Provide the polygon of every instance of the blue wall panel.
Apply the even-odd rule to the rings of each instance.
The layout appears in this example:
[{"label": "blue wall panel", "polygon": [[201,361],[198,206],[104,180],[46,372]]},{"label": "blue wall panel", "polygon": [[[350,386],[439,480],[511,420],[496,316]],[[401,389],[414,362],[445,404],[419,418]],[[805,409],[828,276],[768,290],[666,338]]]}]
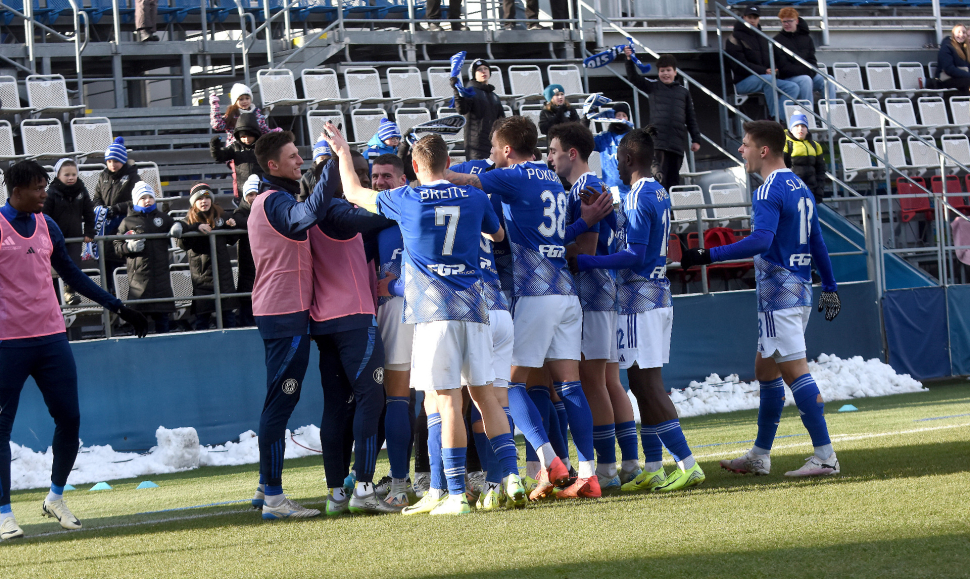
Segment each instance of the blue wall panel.
[{"label": "blue wall panel", "polygon": [[922,379],[949,376],[951,371],[948,349],[949,336],[947,328],[946,291],[941,287],[887,291],[883,297],[883,310],[889,354],[889,363],[898,373],[907,373],[917,379]]},{"label": "blue wall panel", "polygon": [[948,323],[950,346],[950,355],[952,363],[952,374],[956,376],[965,375],[970,375],[970,286],[965,285],[947,287],[948,313]]}]

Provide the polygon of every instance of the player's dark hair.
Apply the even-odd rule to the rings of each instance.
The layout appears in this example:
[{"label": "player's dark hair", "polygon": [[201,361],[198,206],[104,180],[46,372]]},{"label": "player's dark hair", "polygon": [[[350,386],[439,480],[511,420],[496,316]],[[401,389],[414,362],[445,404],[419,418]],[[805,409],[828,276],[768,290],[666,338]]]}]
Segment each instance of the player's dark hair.
[{"label": "player's dark hair", "polygon": [[402,174],[404,173],[404,164],[401,158],[393,154],[385,153],[375,158],[371,166],[382,165],[392,165],[396,170]]},{"label": "player's dark hair", "polygon": [[494,121],[490,130],[490,139],[494,135],[498,128],[502,126],[507,119],[512,117],[500,117]]},{"label": "player's dark hair", "polygon": [[661,68],[671,67],[677,69],[677,61],[674,55],[670,54],[661,54],[657,62],[657,66],[658,70]]},{"label": "player's dark hair", "polygon": [[642,168],[649,168],[652,164],[654,157],[654,141],[653,137],[657,134],[654,126],[651,125],[644,128],[632,129],[622,138],[619,145],[619,149],[630,155],[638,166]]},{"label": "player's dark hair", "polygon": [[594,136],[588,128],[577,122],[568,122],[555,125],[550,129],[547,136],[549,142],[556,138],[563,150],[576,149],[581,159],[586,163],[595,147]]},{"label": "player's dark hair", "polygon": [[259,166],[267,173],[271,173],[268,164],[269,161],[279,161],[282,148],[287,144],[295,142],[295,137],[293,133],[289,131],[276,132],[268,133],[257,139],[254,150]]},{"label": "player's dark hair", "polygon": [[448,150],[447,145],[442,137],[436,134],[431,134],[423,137],[415,143],[412,149],[412,158],[417,162],[419,166],[432,173],[437,173],[442,171],[448,167]]},{"label": "player's dark hair", "polygon": [[777,157],[783,155],[786,140],[784,127],[777,122],[768,120],[760,120],[756,121],[748,121],[743,124],[743,130],[754,144],[760,147],[767,147],[773,156]]},{"label": "player's dark hair", "polygon": [[12,196],[14,188],[19,187],[26,188],[38,181],[49,182],[49,177],[47,171],[37,162],[30,160],[24,160],[13,165],[3,175],[7,190],[8,195]]},{"label": "player's dark hair", "polygon": [[536,146],[533,150],[532,155],[532,159],[536,162],[541,162],[542,158],[543,155],[541,149],[537,148]]},{"label": "player's dark hair", "polygon": [[528,158],[532,155],[538,140],[538,130],[530,118],[519,116],[508,117],[494,132],[494,137],[500,145],[508,146],[520,156]]}]

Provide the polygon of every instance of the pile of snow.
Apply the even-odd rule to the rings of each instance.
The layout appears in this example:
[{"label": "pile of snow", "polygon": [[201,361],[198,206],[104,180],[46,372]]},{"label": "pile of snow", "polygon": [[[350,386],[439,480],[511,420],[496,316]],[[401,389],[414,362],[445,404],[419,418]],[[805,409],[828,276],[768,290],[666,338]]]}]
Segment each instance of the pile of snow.
[{"label": "pile of snow", "polygon": [[[202,466],[227,466],[259,463],[258,436],[251,430],[241,434],[238,441],[216,446],[200,446],[197,433],[194,428],[159,429],[155,432],[158,445],[145,454],[115,452],[110,446],[82,447],[68,482],[75,485],[188,470]],[[874,359],[865,361],[859,356],[844,361],[833,355],[823,355],[808,365],[825,400],[831,401],[923,391],[922,384],[907,375],[899,375],[888,365]],[[758,382],[742,383],[735,374],[722,379],[714,373],[702,383],[691,382],[688,388],[671,392],[671,397],[681,417],[685,417],[757,408],[759,404]],[[12,488],[16,490],[49,487],[52,461],[51,449],[41,454],[11,442],[12,462]],[[286,433],[285,457],[290,458],[310,456],[320,452],[319,428],[313,424]],[[786,405],[795,404],[789,390],[786,396]],[[633,399],[636,421],[640,421],[637,405]]]}]

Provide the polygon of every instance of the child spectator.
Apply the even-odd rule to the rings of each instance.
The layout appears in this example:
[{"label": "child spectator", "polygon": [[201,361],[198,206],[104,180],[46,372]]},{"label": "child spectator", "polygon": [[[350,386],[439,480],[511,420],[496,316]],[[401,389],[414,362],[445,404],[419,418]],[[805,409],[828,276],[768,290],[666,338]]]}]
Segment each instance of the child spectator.
[{"label": "child spectator", "polygon": [[824,187],[827,181],[823,149],[819,143],[813,140],[808,129],[807,117],[804,113],[799,112],[792,114],[789,124],[789,129],[786,133],[786,142],[784,150],[785,163],[805,184],[813,194],[816,205],[822,204],[824,193]]},{"label": "child spectator", "polygon": [[[105,152],[105,161],[107,168],[101,172],[92,199],[95,206],[105,206],[108,211],[103,234],[114,235],[118,230],[118,225],[127,214],[131,203],[133,188],[141,179],[134,164],[129,162],[123,138],[118,136]],[[124,262],[113,252],[109,250],[104,253],[108,274],[108,285],[113,288],[113,277],[109,274],[116,268],[124,266]]]},{"label": "child spectator", "polygon": [[302,201],[309,197],[313,190],[326,162],[331,158],[332,152],[327,142],[321,138],[314,146],[313,151],[313,165],[311,170],[305,172],[301,178],[300,183],[300,194],[297,200]]},{"label": "child spectator", "polygon": [[[193,289],[193,296],[210,296],[214,294],[214,275],[218,275],[221,294],[235,293],[235,289],[228,247],[237,241],[233,236],[217,235],[215,241],[218,272],[213,272],[210,240],[204,236],[182,237],[178,245],[188,253]],[[213,202],[213,195],[208,185],[204,183],[199,183],[190,190],[190,209],[186,217],[183,232],[199,232],[207,234],[216,229],[232,229],[237,224],[233,218],[225,219],[223,209]],[[196,317],[194,330],[205,330],[209,328],[211,314],[215,311],[215,299],[193,300],[193,312]],[[238,300],[234,298],[222,299],[223,327],[235,327],[235,317],[231,311],[238,307]]]},{"label": "child spectator", "polygon": [[[114,240],[114,251],[118,256],[125,258],[129,283],[128,300],[172,298],[173,292],[169,270],[169,239],[153,239]],[[159,210],[156,204],[156,194],[146,182],[138,182],[132,192],[132,204],[125,218],[121,221],[118,230],[126,235],[139,234],[178,233],[180,227],[173,218]],[[167,333],[170,328],[169,314],[175,311],[175,305],[173,301],[139,304],[131,304],[131,308],[153,319],[156,333]]]},{"label": "child spectator", "polygon": [[251,112],[244,112],[239,115],[233,130],[234,141],[227,146],[224,146],[219,136],[214,136],[210,142],[210,153],[217,162],[228,164],[233,171],[233,193],[237,200],[241,198],[240,191],[243,185],[251,175],[260,175],[264,172],[257,162],[255,154],[255,142],[262,134],[255,114]]},{"label": "child spectator", "polygon": [[579,113],[566,101],[564,87],[559,84],[552,84],[544,89],[543,93],[547,102],[540,114],[538,126],[541,134],[546,135],[551,128],[556,125],[567,122],[577,122],[581,120]]},{"label": "child spectator", "polygon": [[466,122],[464,129],[464,148],[467,160],[489,159],[491,152],[491,143],[490,139],[493,122],[497,119],[505,116],[501,101],[495,91],[495,87],[489,83],[491,72],[487,61],[480,58],[472,62],[469,68],[470,80],[467,87],[475,90],[470,96],[465,96],[458,89],[459,77],[454,75],[451,79],[458,114],[465,116]]},{"label": "child spectator", "polygon": [[630,109],[626,103],[613,103],[611,109],[598,113],[593,113],[599,107],[593,106],[583,122],[588,126],[591,118],[609,118],[614,119],[608,125],[606,130],[594,136],[595,151],[601,153],[601,164],[602,180],[612,192],[625,198],[625,193],[629,191],[629,186],[623,184],[618,171],[618,164],[616,156],[620,141],[633,127],[630,117]]},{"label": "child spectator", "polygon": [[970,85],[970,48],[967,43],[967,28],[960,23],[952,27],[952,35],[941,42],[938,53],[939,78],[941,82],[941,88],[957,89],[960,94],[966,94]]},{"label": "child spectator", "polygon": [[642,91],[650,95],[650,122],[658,131],[654,138],[655,154],[652,169],[654,177],[666,189],[680,184],[679,172],[683,162],[686,147],[689,139],[691,151],[697,152],[700,147],[700,133],[689,90],[675,81],[677,74],[677,62],[674,56],[669,54],[660,55],[657,64],[659,82],[648,79],[640,75],[632,59],[632,50],[628,48],[624,50],[627,55],[626,67],[628,80]]},{"label": "child spectator", "polygon": [[227,146],[232,144],[235,138],[233,133],[239,116],[244,112],[250,112],[254,114],[261,134],[282,131],[280,128],[270,129],[264,115],[253,103],[251,90],[248,86],[241,83],[235,83],[230,92],[230,98],[233,103],[228,106],[224,115],[220,115],[220,101],[218,96],[214,94],[210,96],[210,104],[211,108],[210,119],[212,129],[216,131],[226,131],[226,140]]},{"label": "child spectator", "polygon": [[[238,280],[237,293],[252,292],[255,280],[255,267],[248,235],[239,235],[237,249],[238,273]],[[260,177],[256,175],[251,175],[242,186],[242,196],[238,206],[232,216],[236,228],[248,230],[248,220],[251,210],[251,206],[259,191]],[[239,298],[240,308],[239,326],[255,326],[252,310],[252,298]]]},{"label": "child spectator", "polygon": [[381,120],[378,130],[367,143],[368,147],[364,154],[369,163],[374,159],[383,154],[396,154],[402,137],[400,129],[396,123],[385,118]]},{"label": "child spectator", "polygon": [[[51,217],[60,229],[65,238],[84,237],[84,242],[89,243],[93,241],[94,234],[94,205],[83,182],[79,180],[76,162],[67,158],[58,160],[54,167],[55,177],[48,187],[48,195],[43,207],[43,213]],[[78,267],[82,266],[81,254],[82,250],[82,243],[66,243],[68,253]],[[65,284],[63,298],[66,305],[78,305],[82,298],[69,286]]]}]

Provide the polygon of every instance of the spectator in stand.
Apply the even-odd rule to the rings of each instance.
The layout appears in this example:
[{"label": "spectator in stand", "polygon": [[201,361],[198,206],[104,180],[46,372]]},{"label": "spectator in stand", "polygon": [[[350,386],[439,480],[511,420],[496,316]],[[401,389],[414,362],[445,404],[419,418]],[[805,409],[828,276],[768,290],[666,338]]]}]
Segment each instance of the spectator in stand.
[{"label": "spectator in stand", "polygon": [[[103,232],[95,231],[96,235],[104,234],[113,235],[117,232],[121,220],[127,215],[131,202],[133,188],[141,179],[134,164],[129,161],[123,138],[118,136],[105,152],[105,162],[107,166],[100,174],[92,199],[95,206],[103,206],[108,210]],[[105,254],[106,268],[109,272],[124,266],[124,262],[113,251],[107,250]],[[113,277],[108,275],[108,286],[113,288]]]},{"label": "spectator in stand", "polygon": [[[248,234],[239,236],[237,248],[238,274],[237,293],[252,293],[255,280],[255,266]],[[258,194],[261,181],[259,175],[251,175],[242,186],[242,195],[238,206],[232,216],[237,229],[248,230],[248,221],[252,204]],[[252,308],[252,298],[239,298],[240,307],[239,326],[247,327],[255,325]]]},{"label": "spectator in stand", "polygon": [[490,133],[494,121],[505,116],[501,101],[495,93],[495,87],[488,82],[491,76],[489,65],[484,59],[477,59],[471,63],[469,71],[472,78],[467,85],[475,91],[471,97],[463,97],[456,87],[458,77],[452,77],[451,81],[454,91],[458,113],[465,116],[466,122],[464,129],[464,149],[468,160],[488,159],[491,153]]},{"label": "spectator in stand", "polygon": [[569,122],[579,122],[581,119],[580,115],[571,105],[566,99],[565,90],[561,84],[552,84],[544,89],[544,96],[547,102],[540,114],[538,127],[542,135],[546,135],[552,127],[558,124]]},{"label": "spectator in stand", "polygon": [[370,162],[381,155],[386,154],[396,154],[402,138],[401,131],[396,123],[385,118],[381,120],[378,130],[370,139],[367,143],[368,147],[364,153],[365,158]]},{"label": "spectator in stand", "polygon": [[159,41],[159,37],[155,34],[156,30],[158,0],[135,0],[135,9],[136,39],[138,42],[153,41]]},{"label": "spectator in stand", "polygon": [[219,136],[214,136],[210,142],[210,153],[217,162],[228,164],[233,172],[233,192],[237,200],[241,198],[241,188],[251,175],[262,175],[263,171],[259,166],[255,154],[255,142],[261,135],[257,119],[253,112],[243,112],[237,119],[233,132],[235,140],[229,146],[224,146]]},{"label": "spectator in stand", "polygon": [[[54,220],[66,238],[84,237],[84,242],[88,243],[93,241],[95,220],[94,215],[94,205],[83,182],[78,177],[78,170],[75,161],[66,158],[58,160],[54,167],[55,177],[48,187],[48,195],[44,203],[42,212]],[[66,249],[74,264],[81,268],[82,243],[66,243]],[[65,283],[63,298],[66,305],[78,305],[82,298],[69,286]]]},{"label": "spectator in stand", "polygon": [[653,139],[655,152],[652,168],[653,176],[666,189],[680,184],[679,172],[683,162],[686,146],[689,140],[691,151],[695,152],[700,149],[700,134],[689,90],[680,84],[675,83],[677,72],[677,62],[674,56],[669,54],[660,55],[657,64],[659,82],[642,77],[630,57],[632,53],[631,48],[625,49],[627,57],[626,67],[628,80],[642,91],[650,95],[650,120],[647,124],[652,125],[658,130]]},{"label": "spectator in stand", "polygon": [[938,57],[939,78],[941,82],[941,87],[955,89],[965,93],[970,89],[970,49],[967,42],[967,29],[963,24],[953,26],[951,37],[944,39],[939,48]]},{"label": "spectator in stand", "polygon": [[243,112],[249,112],[255,115],[260,134],[265,134],[269,132],[278,132],[283,129],[278,128],[270,129],[265,117],[259,108],[255,107],[252,97],[252,91],[248,86],[241,83],[235,83],[230,92],[231,103],[224,114],[220,114],[220,101],[218,96],[214,94],[210,96],[210,123],[213,130],[226,132],[226,142],[227,146],[231,145],[235,138],[233,133],[239,117]]},{"label": "spectator in stand", "polygon": [[297,198],[299,202],[308,198],[312,192],[327,161],[331,159],[332,153],[328,143],[322,138],[314,145],[313,152],[313,165],[311,170],[305,172],[300,180],[300,193]]},{"label": "spectator in stand", "polygon": [[[539,13],[539,0],[524,0],[525,8],[525,17],[528,22],[528,30],[545,30],[546,28],[540,25],[538,21]],[[503,14],[502,18],[509,21],[502,24],[505,30],[512,30],[516,28],[516,23],[511,21],[516,19],[516,4],[515,0],[503,0]],[[550,5],[553,19],[568,19],[568,9],[564,0],[550,0]]]},{"label": "spectator in stand", "polygon": [[824,187],[827,181],[823,149],[820,143],[813,140],[809,131],[807,117],[804,113],[798,112],[793,114],[789,122],[789,129],[786,133],[786,142],[784,150],[785,163],[805,184],[813,194],[817,206],[823,202],[824,192]]},{"label": "spectator in stand", "polygon": [[[228,246],[236,242],[234,236],[216,235],[215,242],[218,271],[213,272],[210,240],[207,236],[181,237],[178,245],[188,253],[193,288],[193,296],[214,296],[214,276],[218,275],[221,294],[235,293],[235,288]],[[190,208],[182,229],[184,233],[197,232],[208,234],[214,230],[235,228],[236,222],[233,218],[225,219],[223,209],[213,202],[214,195],[207,184],[199,183],[191,189]],[[193,300],[193,312],[196,316],[194,330],[209,330],[211,314],[215,311],[215,301],[211,299]],[[234,298],[222,298],[222,314],[224,327],[230,328],[236,326],[235,319],[232,310],[238,307],[238,300]]]},{"label": "spectator in stand", "polygon": [[[807,22],[799,17],[799,13],[793,7],[782,8],[778,16],[784,29],[775,36],[774,40],[817,68],[818,64],[815,53],[815,46],[810,34]],[[782,51],[776,51],[776,62],[779,72],[779,77],[788,81],[793,82],[799,86],[798,99],[813,101],[813,92],[825,93],[825,79],[811,69]],[[829,83],[828,98],[835,98],[835,86]]]},{"label": "spectator in stand", "polygon": [[[174,298],[169,269],[169,239],[153,239],[114,240],[114,252],[125,260],[129,285],[128,300]],[[139,182],[133,189],[131,207],[119,226],[119,231],[126,235],[163,233],[177,236],[181,234],[181,224],[157,208],[156,194],[146,182]],[[153,319],[156,333],[168,333],[170,328],[169,315],[175,311],[174,301],[139,304],[132,304],[131,308]]]},{"label": "spectator in stand", "polygon": [[[594,136],[594,150],[600,153],[602,180],[615,195],[624,198],[630,187],[624,184],[620,178],[618,170],[617,154],[619,143],[626,134],[633,128],[633,124],[630,120],[630,110],[627,103],[612,103],[612,108],[604,111],[611,120],[604,131]],[[589,118],[598,107],[593,107],[583,122],[592,129]],[[598,117],[604,113],[595,113]]]},{"label": "spectator in stand", "polygon": [[[426,8],[426,19],[430,21],[428,25],[428,30],[438,32],[445,31],[439,22],[441,19],[441,0],[428,0]],[[450,0],[448,7],[448,17],[452,31],[468,30],[468,28],[461,23],[462,11],[462,4],[461,0]]]},{"label": "spectator in stand", "polygon": [[[733,33],[726,42],[726,52],[731,58],[726,60],[731,69],[736,93],[740,95],[758,93],[764,93],[769,116],[774,119],[776,109],[780,113],[780,118],[784,118],[784,111],[781,105],[785,99],[796,99],[799,93],[798,84],[776,77],[776,83],[779,93],[776,99],[773,95],[771,62],[769,54],[771,48],[767,39],[753,32],[744,23],[738,22],[734,26]],[[743,16],[747,24],[760,31],[760,13],[757,6],[748,6]],[[780,53],[775,51],[776,56]]]}]

